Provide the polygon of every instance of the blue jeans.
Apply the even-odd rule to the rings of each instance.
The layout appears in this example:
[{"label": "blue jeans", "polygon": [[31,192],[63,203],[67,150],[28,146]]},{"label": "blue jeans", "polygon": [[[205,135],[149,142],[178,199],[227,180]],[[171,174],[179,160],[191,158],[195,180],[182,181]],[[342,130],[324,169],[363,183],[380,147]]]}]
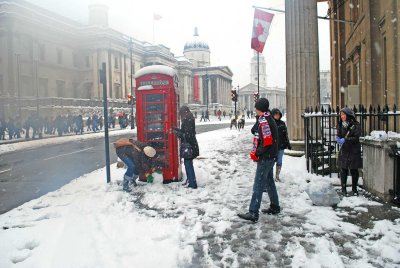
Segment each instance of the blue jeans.
[{"label": "blue jeans", "polygon": [[188,186],[192,188],[197,188],[196,176],[195,175],[193,164],[193,160],[191,159],[184,159],[184,163],[187,177],[189,185]]},{"label": "blue jeans", "polygon": [[280,209],[278,196],[274,180],[271,172],[274,164],[274,159],[263,159],[257,162],[257,166],[256,173],[253,186],[253,192],[251,202],[249,208],[249,212],[258,218],[262,197],[263,191],[266,188],[270,201],[272,208],[276,209]]},{"label": "blue jeans", "polygon": [[284,149],[280,149],[279,151],[278,149],[277,156],[276,165],[278,166],[282,166],[282,162],[284,153]]},{"label": "blue jeans", "polygon": [[135,170],[135,165],[132,159],[128,157],[124,157],[120,159],[125,163],[125,164],[127,167],[127,171],[126,169],[125,176],[126,176],[130,178],[132,178],[134,174]]},{"label": "blue jeans", "polygon": [[[276,166],[278,166],[282,167],[282,162],[284,153],[284,149],[280,150],[278,150],[276,160]],[[270,172],[270,176],[274,177],[273,176],[274,170],[274,166],[273,166]],[[275,163],[274,164],[275,166]]]}]

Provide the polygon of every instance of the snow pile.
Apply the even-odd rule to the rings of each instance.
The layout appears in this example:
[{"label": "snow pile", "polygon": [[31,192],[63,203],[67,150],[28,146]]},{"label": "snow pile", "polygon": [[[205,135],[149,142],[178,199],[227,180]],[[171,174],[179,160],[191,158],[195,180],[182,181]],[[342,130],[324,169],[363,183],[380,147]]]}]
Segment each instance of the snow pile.
[{"label": "snow pile", "polygon": [[337,205],[340,201],[339,197],[334,189],[333,184],[333,182],[327,179],[325,180],[314,180],[309,183],[306,192],[312,201],[313,205],[324,206],[332,206]]},{"label": "snow pile", "polygon": [[383,141],[387,141],[388,139],[397,140],[395,139],[400,139],[400,133],[393,132],[391,131],[387,132],[383,131],[372,131],[370,134],[370,136],[366,136],[365,139],[368,140]]},{"label": "snow pile", "polygon": [[372,131],[370,134],[370,136],[366,136],[365,138],[371,140],[382,141],[386,141],[388,138],[388,136],[386,132],[384,131]]}]

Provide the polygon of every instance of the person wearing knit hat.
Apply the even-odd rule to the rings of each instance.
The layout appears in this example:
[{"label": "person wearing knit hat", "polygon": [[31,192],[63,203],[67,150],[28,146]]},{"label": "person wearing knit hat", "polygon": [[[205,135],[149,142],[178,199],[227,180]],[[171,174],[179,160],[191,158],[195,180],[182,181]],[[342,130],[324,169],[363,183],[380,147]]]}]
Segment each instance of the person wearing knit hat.
[{"label": "person wearing knit hat", "polygon": [[143,151],[146,156],[152,158],[156,155],[156,151],[153,147],[149,146],[147,146],[143,148]]},{"label": "person wearing knit hat", "polygon": [[116,149],[116,153],[118,157],[122,160],[127,167],[127,171],[124,175],[123,182],[123,190],[127,192],[131,192],[130,185],[136,186],[136,180],[139,176],[141,180],[147,181],[145,180],[146,175],[151,174],[155,169],[159,169],[162,167],[160,161],[157,161],[157,154],[156,150],[152,147],[135,140],[131,139],[124,138],[120,138],[114,142],[114,146]]},{"label": "person wearing knit hat", "polygon": [[278,214],[280,211],[279,200],[274,180],[271,172],[278,150],[278,131],[276,123],[269,111],[269,101],[265,98],[261,98],[255,103],[256,113],[258,117],[256,124],[252,127],[252,134],[254,131],[253,145],[253,149],[250,154],[250,158],[257,163],[256,174],[254,180],[252,197],[250,203],[248,213],[238,213],[238,216],[243,219],[254,222],[258,221],[261,202],[264,189],[266,189],[270,200],[270,208],[261,210],[263,213],[272,214]]},{"label": "person wearing knit hat", "polygon": [[255,108],[260,111],[263,112],[267,112],[269,109],[269,101],[265,98],[259,98],[255,104]]},{"label": "person wearing knit hat", "polygon": [[349,171],[352,177],[352,189],[353,195],[357,196],[358,194],[357,186],[358,186],[359,173],[358,169],[362,167],[361,146],[359,139],[361,135],[361,128],[360,123],[356,120],[354,112],[348,107],[344,107],[340,112],[340,119],[337,126],[337,136],[336,141],[340,148],[338,154],[337,165],[340,169],[340,174],[342,190],[342,194],[347,197],[347,178]]}]

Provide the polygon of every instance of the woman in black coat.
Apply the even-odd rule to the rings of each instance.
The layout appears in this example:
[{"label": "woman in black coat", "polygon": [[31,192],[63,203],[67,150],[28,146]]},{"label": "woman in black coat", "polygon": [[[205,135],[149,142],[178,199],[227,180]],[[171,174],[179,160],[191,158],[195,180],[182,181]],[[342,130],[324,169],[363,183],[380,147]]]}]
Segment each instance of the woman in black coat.
[{"label": "woman in black coat", "polygon": [[193,155],[189,158],[185,158],[184,161],[188,182],[188,187],[196,190],[197,186],[196,178],[193,165],[193,159],[199,156],[199,148],[196,137],[195,124],[195,120],[192,114],[187,106],[182,106],[179,112],[181,119],[181,129],[177,128],[175,129],[181,141],[185,141],[190,144],[193,150]]},{"label": "woman in black coat", "polygon": [[346,107],[341,110],[339,123],[337,129],[337,136],[336,140],[339,145],[341,145],[338,157],[338,168],[340,168],[342,192],[345,195],[347,195],[346,187],[348,172],[349,169],[352,177],[352,187],[353,195],[358,195],[357,187],[359,175],[358,169],[362,167],[361,149],[361,145],[359,141],[361,133],[360,124],[356,120],[353,111],[349,108]]}]

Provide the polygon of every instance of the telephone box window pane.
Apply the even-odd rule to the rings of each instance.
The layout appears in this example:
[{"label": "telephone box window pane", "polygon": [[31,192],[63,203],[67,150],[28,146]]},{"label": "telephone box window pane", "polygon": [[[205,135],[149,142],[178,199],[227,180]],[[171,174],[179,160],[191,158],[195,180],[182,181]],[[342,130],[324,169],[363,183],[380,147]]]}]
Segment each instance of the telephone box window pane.
[{"label": "telephone box window pane", "polygon": [[147,129],[148,130],[156,131],[157,130],[162,131],[164,128],[163,123],[150,123],[152,124],[148,124]]},{"label": "telephone box window pane", "polygon": [[151,146],[157,150],[158,152],[158,149],[163,149],[164,147],[164,143],[162,142],[156,142],[152,141],[154,142],[149,142],[150,146]]},{"label": "telephone box window pane", "polygon": [[147,139],[152,141],[156,141],[158,140],[163,141],[164,139],[164,133],[162,132],[149,132],[151,133],[147,133]]},{"label": "telephone box window pane", "polygon": [[146,112],[155,112],[157,111],[162,112],[163,110],[163,104],[147,104],[146,107]]},{"label": "telephone box window pane", "polygon": [[148,94],[150,95],[146,95],[146,102],[161,102],[162,100],[162,95],[160,94]]},{"label": "telephone box window pane", "polygon": [[156,113],[158,114],[145,114],[145,119],[148,121],[161,121],[162,119],[162,114]]}]

